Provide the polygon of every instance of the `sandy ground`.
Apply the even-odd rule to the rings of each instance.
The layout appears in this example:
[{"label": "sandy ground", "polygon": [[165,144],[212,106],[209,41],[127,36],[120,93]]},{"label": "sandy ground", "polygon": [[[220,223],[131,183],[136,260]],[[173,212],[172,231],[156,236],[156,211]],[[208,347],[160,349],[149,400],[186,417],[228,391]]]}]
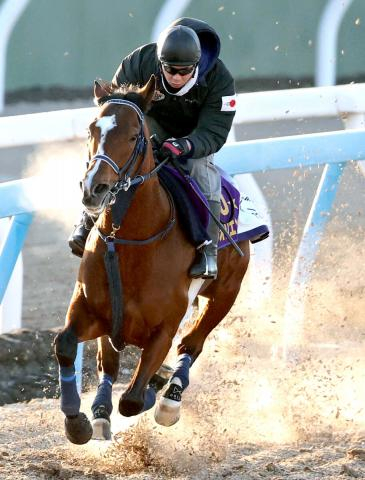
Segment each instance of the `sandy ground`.
[{"label": "sandy ground", "polygon": [[[231,313],[211,336],[201,357],[193,369],[191,385],[185,394],[182,417],[177,425],[168,429],[155,425],[151,411],[129,425],[116,412],[113,420],[114,442],[107,444],[92,442],[81,448],[68,443],[63,434],[63,419],[58,407],[58,400],[35,400],[25,404],[6,405],[0,408],[0,479],[86,478],[185,479],[322,479],[365,478],[365,395],[364,306],[365,250],[364,239],[365,217],[365,179],[352,164],[345,172],[334,210],[315,264],[312,281],[304,293],[305,321],[300,331],[300,343],[289,350],[288,361],[283,361],[284,307],[291,266],[314,190],[320,174],[319,169],[278,172],[257,177],[271,205],[274,225],[274,249],[273,296],[264,298],[256,295],[267,288],[245,279],[240,296]],[[61,145],[43,145],[0,151],[1,181],[37,173],[48,174],[50,189],[44,192],[52,208],[35,216],[24,249],[24,288],[23,325],[31,329],[61,326],[73,287],[79,261],[69,253],[66,240],[78,212],[79,196],[77,184],[85,157],[85,148],[82,142],[71,142]],[[92,396],[87,392],[83,396],[83,410],[88,414]],[[56,108],[54,104],[38,106],[39,111]],[[8,114],[22,113],[23,105]],[[122,387],[117,386],[115,404]]]}]

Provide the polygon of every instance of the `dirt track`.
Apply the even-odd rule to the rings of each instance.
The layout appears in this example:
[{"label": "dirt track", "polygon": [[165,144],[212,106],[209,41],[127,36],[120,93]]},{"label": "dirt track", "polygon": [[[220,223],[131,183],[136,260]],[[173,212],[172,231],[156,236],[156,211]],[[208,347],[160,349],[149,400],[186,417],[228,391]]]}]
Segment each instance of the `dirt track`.
[{"label": "dirt track", "polygon": [[[365,478],[365,400],[364,301],[365,255],[364,237],[365,217],[365,180],[353,166],[349,166],[339,193],[333,216],[322,244],[306,299],[306,321],[303,333],[303,348],[297,353],[301,362],[285,364],[280,359],[283,307],[292,260],[304,220],[303,213],[311,195],[318,172],[289,172],[258,178],[264,188],[273,210],[275,237],[274,295],[259,304],[253,300],[248,281],[244,283],[240,300],[222,326],[212,335],[193,373],[193,379],[185,397],[183,416],[178,426],[167,429],[156,426],[150,413],[140,419],[139,423],[119,434],[108,450],[95,444],[79,448],[68,444],[63,434],[63,420],[56,400],[35,400],[27,404],[8,405],[0,408],[0,479],[76,478],[150,478],[203,479],[207,478],[258,479],[262,478],[307,480],[322,479]],[[25,285],[23,318],[27,328],[48,328],[61,325],[73,286],[79,260],[70,255],[65,241],[78,211],[77,174],[74,188],[63,196],[64,208],[38,214],[31,228],[24,251]],[[76,163],[82,164],[85,151],[82,143],[71,142],[65,145],[47,145],[0,152],[5,174],[10,178],[18,178],[28,172],[51,171],[55,190],[66,184]],[[90,399],[86,393],[83,399],[84,411],[89,412]],[[120,427],[120,417],[116,414],[115,425]]]},{"label": "dirt track", "polygon": [[[0,460],[0,478],[33,480],[58,478],[91,479],[115,479],[119,478],[148,479],[260,479],[264,478],[305,480],[322,479],[365,478],[365,448],[363,372],[364,357],[362,352],[344,353],[323,360],[313,351],[312,358],[297,366],[286,366],[270,360],[268,344],[243,328],[243,320],[236,317],[233,324],[215,335],[205,353],[204,359],[194,373],[191,388],[186,392],[182,417],[179,424],[168,429],[155,425],[152,413],[147,413],[134,425],[127,427],[117,413],[113,419],[114,430],[119,431],[112,443],[107,445],[92,441],[87,446],[77,447],[68,443],[62,432],[63,419],[58,407],[58,400],[34,400],[27,404],[15,404],[1,407]],[[86,392],[83,396],[83,410],[88,412],[91,398]],[[114,402],[115,406],[122,389],[118,386]],[[234,336],[241,330],[241,340],[235,341]]]}]

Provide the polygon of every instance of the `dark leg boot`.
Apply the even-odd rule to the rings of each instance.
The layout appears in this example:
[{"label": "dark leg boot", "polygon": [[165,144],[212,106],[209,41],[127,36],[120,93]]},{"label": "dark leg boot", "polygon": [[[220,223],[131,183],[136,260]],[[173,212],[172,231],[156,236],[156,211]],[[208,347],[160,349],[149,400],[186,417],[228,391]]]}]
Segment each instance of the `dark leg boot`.
[{"label": "dark leg boot", "polygon": [[[219,228],[211,217],[207,229],[208,234],[212,242],[199,248],[193,265],[190,269],[189,274],[192,278],[217,279],[217,251],[219,232]],[[209,208],[216,218],[220,219],[220,208],[221,210],[220,202],[213,201],[209,201]]]},{"label": "dark leg boot", "polygon": [[68,240],[69,245],[73,254],[79,257],[82,257],[88,235],[95,222],[97,219],[97,217],[92,217],[85,212],[83,212],[82,217],[80,223],[76,225],[71,235]]}]

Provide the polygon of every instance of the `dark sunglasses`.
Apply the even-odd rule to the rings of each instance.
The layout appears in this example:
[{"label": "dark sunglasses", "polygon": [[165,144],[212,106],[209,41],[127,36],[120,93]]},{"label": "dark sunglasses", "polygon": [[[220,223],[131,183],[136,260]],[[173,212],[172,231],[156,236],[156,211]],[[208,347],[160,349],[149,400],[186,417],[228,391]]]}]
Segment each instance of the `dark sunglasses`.
[{"label": "dark sunglasses", "polygon": [[162,64],[164,70],[168,73],[172,75],[178,74],[182,76],[185,76],[190,74],[194,71],[195,67],[195,65],[190,66],[183,68],[178,69],[167,64]]}]

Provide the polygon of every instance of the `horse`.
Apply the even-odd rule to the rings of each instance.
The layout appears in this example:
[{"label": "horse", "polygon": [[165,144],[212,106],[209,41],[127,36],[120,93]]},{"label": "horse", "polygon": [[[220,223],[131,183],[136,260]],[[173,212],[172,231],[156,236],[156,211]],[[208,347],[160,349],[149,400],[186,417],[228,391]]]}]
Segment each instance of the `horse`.
[{"label": "horse", "polygon": [[[105,438],[110,438],[110,416],[112,409],[112,386],[117,379],[119,364],[119,351],[127,344],[137,346],[141,351],[141,356],[129,384],[119,400],[119,412],[125,416],[134,416],[151,408],[156,402],[156,394],[161,387],[152,381],[163,378],[156,374],[163,365],[181,321],[198,294],[208,299],[205,308],[178,344],[176,365],[165,388],[156,407],[155,418],[158,423],[168,426],[179,420],[182,395],[189,383],[189,370],[202,351],[206,338],[228,313],[236,298],[249,263],[250,249],[248,240],[240,241],[239,245],[244,255],[240,257],[231,245],[218,251],[218,277],[213,280],[193,279],[187,274],[197,252],[189,240],[175,211],[171,196],[159,179],[145,115],[155,96],[156,81],[153,75],[143,87],[132,86],[118,87],[108,82],[96,81],[94,85],[94,98],[99,107],[97,118],[89,124],[88,155],[87,169],[81,183],[83,204],[89,213],[99,218],[89,234],[63,328],[55,338],[55,352],[59,365],[61,400],[61,409],[64,415],[66,436],[73,444],[85,444],[91,439],[94,430],[101,426]],[[92,408],[93,424],[80,409],[81,400],[76,386],[74,365],[78,342],[98,339],[97,367],[100,381]],[[119,220],[113,219],[113,209],[119,197]],[[111,284],[118,287],[112,291]]]}]

